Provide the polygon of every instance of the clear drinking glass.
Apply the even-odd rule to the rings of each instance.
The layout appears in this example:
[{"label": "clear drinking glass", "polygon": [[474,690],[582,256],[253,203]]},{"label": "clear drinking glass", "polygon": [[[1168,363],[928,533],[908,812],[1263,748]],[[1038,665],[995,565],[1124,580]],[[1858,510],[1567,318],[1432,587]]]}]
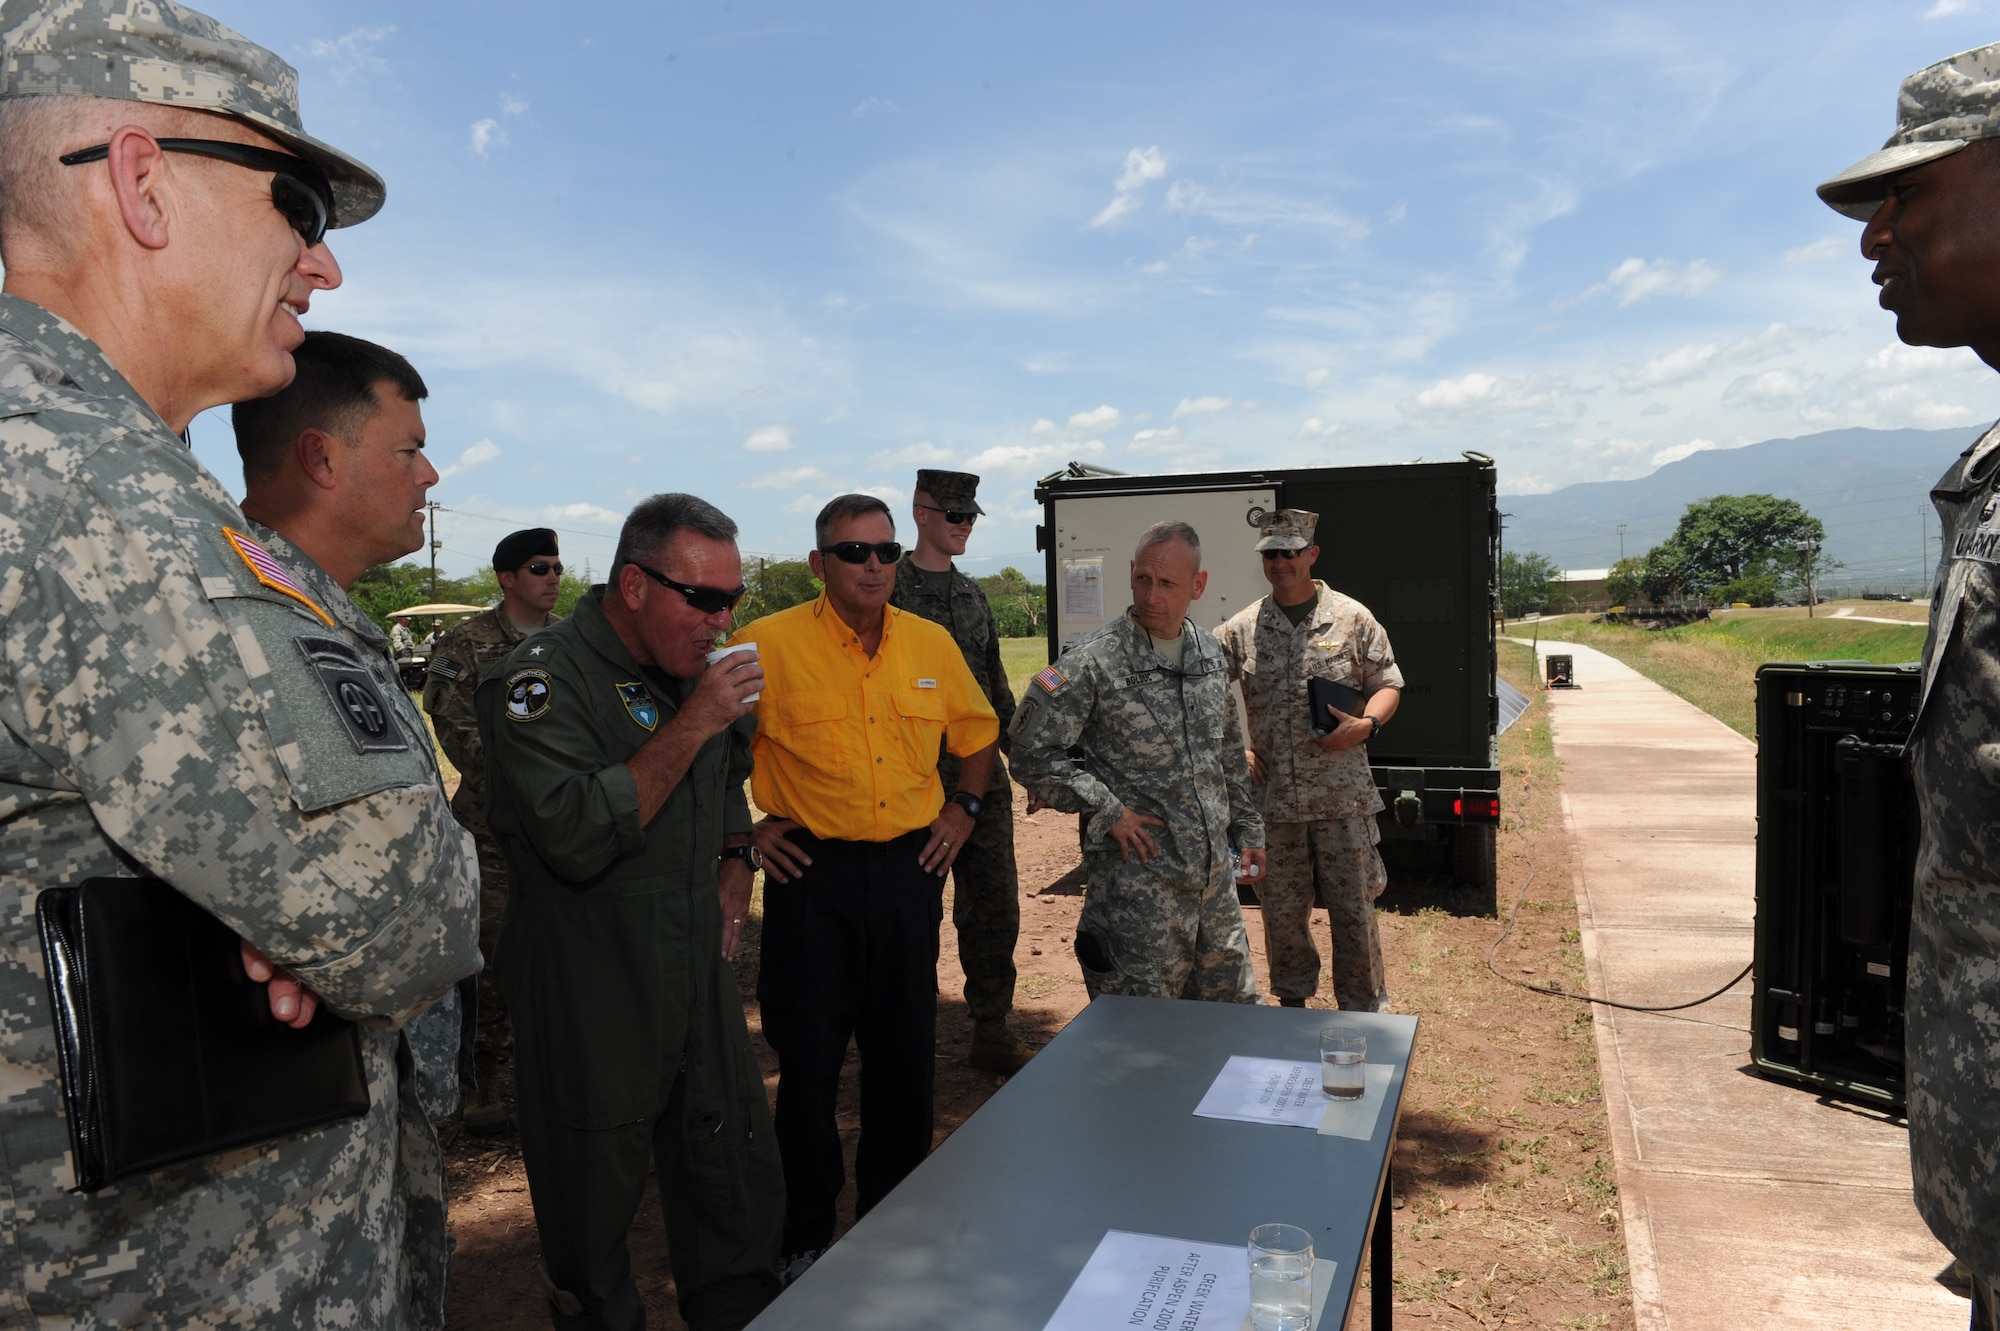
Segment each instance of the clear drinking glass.
[{"label": "clear drinking glass", "polygon": [[1299,1227],[1283,1224],[1268,1224],[1255,1227],[1249,1234],[1250,1306],[1253,1331],[1310,1331],[1313,1288],[1313,1250],[1311,1236]]},{"label": "clear drinking glass", "polygon": [[1340,1026],[1327,1026],[1320,1031],[1320,1054],[1323,1093],[1332,1099],[1360,1099],[1365,1092],[1366,1036],[1360,1029]]}]

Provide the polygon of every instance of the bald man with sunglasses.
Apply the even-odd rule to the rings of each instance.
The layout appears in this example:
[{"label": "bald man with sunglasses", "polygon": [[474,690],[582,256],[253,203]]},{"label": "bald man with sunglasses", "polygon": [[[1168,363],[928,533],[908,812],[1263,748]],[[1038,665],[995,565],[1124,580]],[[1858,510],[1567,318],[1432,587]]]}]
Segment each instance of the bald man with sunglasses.
[{"label": "bald man with sunglasses", "polygon": [[[766,1039],[780,1059],[775,1123],[787,1189],[784,1279],[796,1280],[831,1242],[845,1171],[836,1118],[838,1083],[850,1041],[860,1048],[861,1137],[856,1158],[856,1215],[863,1215],[924,1159],[932,1141],[938,951],[943,881],[981,816],[999,736],[997,717],[949,631],[890,604],[901,549],[887,505],[873,496],[852,494],[831,499],[816,519],[811,571],[825,584],[823,597],[757,620],[735,636],[756,644],[767,674],[758,714],[753,794],[768,816],[755,831],[766,876],[758,994]],[[941,746],[961,761],[956,790],[947,793],[937,772]]]}]

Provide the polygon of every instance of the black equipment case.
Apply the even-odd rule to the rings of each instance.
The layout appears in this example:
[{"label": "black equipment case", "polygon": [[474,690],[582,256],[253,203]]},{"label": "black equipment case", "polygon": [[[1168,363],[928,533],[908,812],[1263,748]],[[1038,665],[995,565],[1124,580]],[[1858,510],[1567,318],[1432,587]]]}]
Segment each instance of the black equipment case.
[{"label": "black equipment case", "polygon": [[1752,1060],[1763,1074],[1827,1094],[1904,1112],[1904,988],[1918,815],[1905,745],[1913,725],[1920,684],[1919,667],[1851,662],[1765,663],[1756,674],[1758,824],[1752,1034]]}]

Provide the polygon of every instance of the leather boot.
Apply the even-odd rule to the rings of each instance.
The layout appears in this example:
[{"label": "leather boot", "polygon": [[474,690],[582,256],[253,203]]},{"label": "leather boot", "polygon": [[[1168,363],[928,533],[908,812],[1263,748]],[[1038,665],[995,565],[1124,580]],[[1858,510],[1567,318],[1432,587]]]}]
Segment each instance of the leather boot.
[{"label": "leather boot", "polygon": [[1003,1074],[1011,1074],[1019,1071],[1034,1055],[1034,1051],[1009,1030],[1003,1018],[975,1020],[968,1061],[973,1068]]}]

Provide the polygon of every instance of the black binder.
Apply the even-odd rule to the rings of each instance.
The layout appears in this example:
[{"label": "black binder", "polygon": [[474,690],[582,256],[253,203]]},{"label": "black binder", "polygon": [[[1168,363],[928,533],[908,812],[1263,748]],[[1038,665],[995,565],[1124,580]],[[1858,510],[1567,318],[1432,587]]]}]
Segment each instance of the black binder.
[{"label": "black binder", "polygon": [[1346,714],[1360,717],[1365,706],[1366,696],[1348,685],[1320,677],[1308,677],[1306,682],[1308,707],[1313,727],[1317,733],[1330,733],[1337,724],[1326,709],[1329,704]]},{"label": "black binder", "polygon": [[52,1001],[65,1107],[79,1192],[92,1192],[124,1178],[364,1114],[370,1106],[358,1030],[322,1006],[306,1029],[294,1030],[270,1016],[266,988],[243,973],[238,938],[229,927],[160,880],[100,878],[38,894],[36,912]]}]

